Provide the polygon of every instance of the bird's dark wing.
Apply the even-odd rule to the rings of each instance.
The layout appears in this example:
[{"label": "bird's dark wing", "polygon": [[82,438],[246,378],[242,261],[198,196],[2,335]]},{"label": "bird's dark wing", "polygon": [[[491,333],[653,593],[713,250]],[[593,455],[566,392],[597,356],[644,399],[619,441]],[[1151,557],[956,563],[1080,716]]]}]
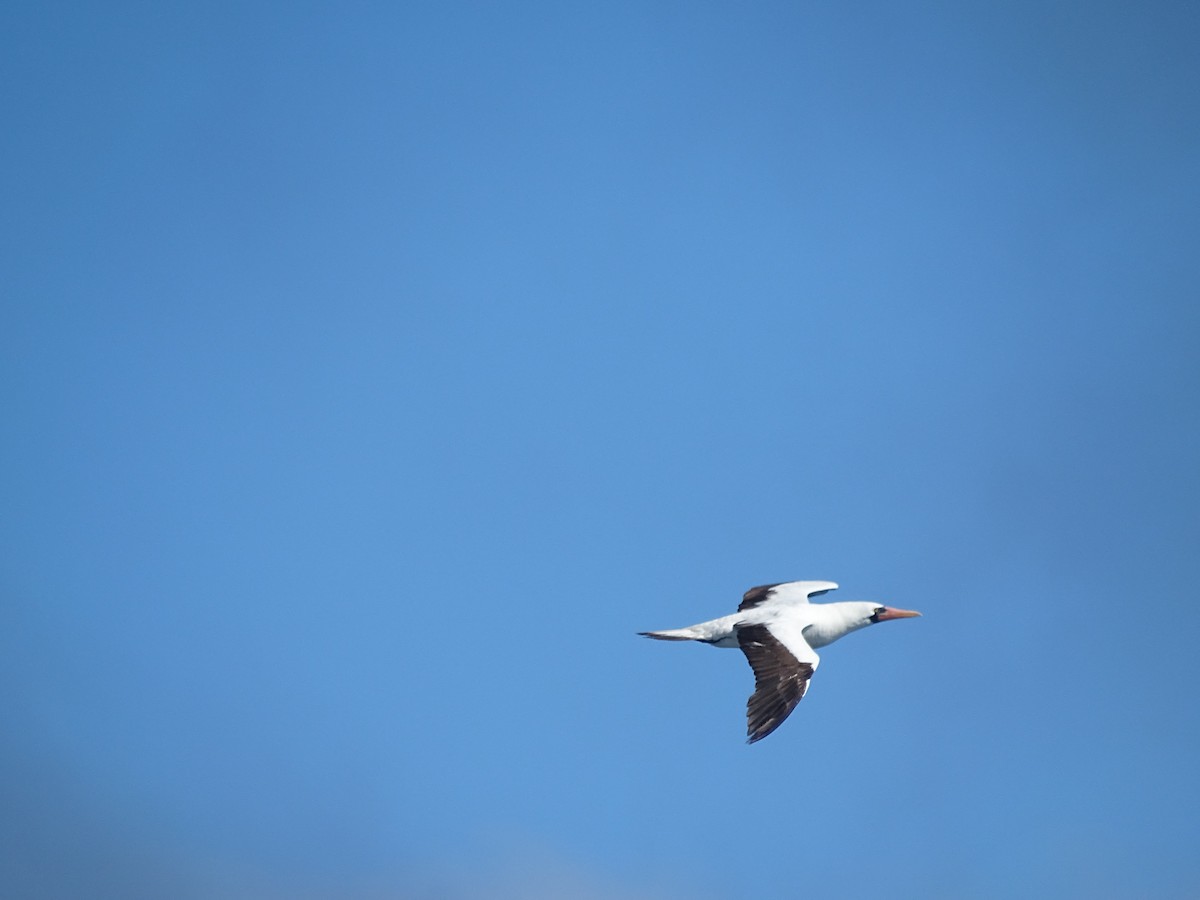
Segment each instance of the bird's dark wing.
[{"label": "bird's dark wing", "polygon": [[808,603],[810,597],[818,596],[837,588],[837,583],[820,581],[795,581],[757,586],[750,589],[745,593],[738,610],[743,611],[756,607],[768,601],[791,604]]},{"label": "bird's dark wing", "polygon": [[771,626],[757,624],[737,627],[737,637],[739,644],[755,674],[756,687],[747,704],[747,723],[748,743],[753,743],[771,734],[788,716],[806,693],[809,682],[819,662],[819,657],[808,645],[800,631],[775,624]]},{"label": "bird's dark wing", "polygon": [[756,607],[763,602],[767,600],[773,588],[777,587],[777,583],[753,587],[746,591],[742,601],[738,608],[739,612]]}]

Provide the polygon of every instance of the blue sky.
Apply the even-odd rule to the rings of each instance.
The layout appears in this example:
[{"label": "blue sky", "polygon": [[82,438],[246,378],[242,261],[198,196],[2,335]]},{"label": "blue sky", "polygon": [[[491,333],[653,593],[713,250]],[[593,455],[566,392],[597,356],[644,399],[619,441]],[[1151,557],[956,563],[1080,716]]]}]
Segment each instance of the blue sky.
[{"label": "blue sky", "polygon": [[[1200,61],[1200,13],[1185,3],[639,4],[10,4],[0,16],[0,254],[0,699],[0,883],[21,897],[664,897],[1196,897],[1199,707],[1190,691],[1200,630],[1194,572],[1200,528]],[[831,578],[838,595],[922,610],[925,618],[874,628],[827,649],[809,696],[777,734],[750,748],[742,742],[751,674],[740,653],[642,641],[634,633],[727,614],[750,584]]]}]

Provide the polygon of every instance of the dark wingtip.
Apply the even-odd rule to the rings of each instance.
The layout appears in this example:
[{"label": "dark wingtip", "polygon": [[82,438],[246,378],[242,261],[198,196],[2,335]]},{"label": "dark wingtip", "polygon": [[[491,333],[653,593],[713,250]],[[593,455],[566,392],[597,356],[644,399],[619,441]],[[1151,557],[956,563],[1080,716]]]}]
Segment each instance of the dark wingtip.
[{"label": "dark wingtip", "polygon": [[783,721],[772,723],[765,726],[761,726],[759,730],[755,732],[748,732],[747,744],[753,744],[773,734],[782,723]]}]

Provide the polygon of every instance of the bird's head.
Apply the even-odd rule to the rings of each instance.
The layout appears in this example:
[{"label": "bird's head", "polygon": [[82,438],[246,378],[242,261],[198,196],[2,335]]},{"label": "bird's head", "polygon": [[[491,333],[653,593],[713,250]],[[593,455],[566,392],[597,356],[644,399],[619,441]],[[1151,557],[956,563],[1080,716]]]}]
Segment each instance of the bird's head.
[{"label": "bird's head", "polygon": [[899,609],[876,604],[869,604],[870,608],[866,624],[873,624],[887,620],[921,616],[921,612]]},{"label": "bird's head", "polygon": [[[892,608],[876,602],[858,601],[848,601],[835,604],[813,604],[809,615],[816,617],[814,623],[804,629],[805,636],[811,647],[820,647],[837,640],[842,636],[882,621],[893,619],[920,616],[919,612]],[[817,612],[828,610],[827,614],[822,614]]]}]

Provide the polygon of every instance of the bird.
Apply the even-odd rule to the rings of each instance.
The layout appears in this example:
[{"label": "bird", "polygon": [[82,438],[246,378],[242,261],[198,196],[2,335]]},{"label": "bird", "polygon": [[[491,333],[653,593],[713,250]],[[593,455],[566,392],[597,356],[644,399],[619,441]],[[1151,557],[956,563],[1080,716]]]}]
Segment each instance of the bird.
[{"label": "bird", "polygon": [[755,675],[755,688],[747,703],[747,743],[753,744],[774,732],[788,717],[807,692],[810,680],[820,663],[816,650],[854,631],[884,621],[921,616],[919,612],[889,607],[878,603],[858,601],[810,603],[810,599],[837,589],[838,584],[826,581],[795,581],[755,586],[746,591],[736,613],[679,629],[639,632],[640,636],[665,641],[696,641],[720,648],[741,648]]}]

